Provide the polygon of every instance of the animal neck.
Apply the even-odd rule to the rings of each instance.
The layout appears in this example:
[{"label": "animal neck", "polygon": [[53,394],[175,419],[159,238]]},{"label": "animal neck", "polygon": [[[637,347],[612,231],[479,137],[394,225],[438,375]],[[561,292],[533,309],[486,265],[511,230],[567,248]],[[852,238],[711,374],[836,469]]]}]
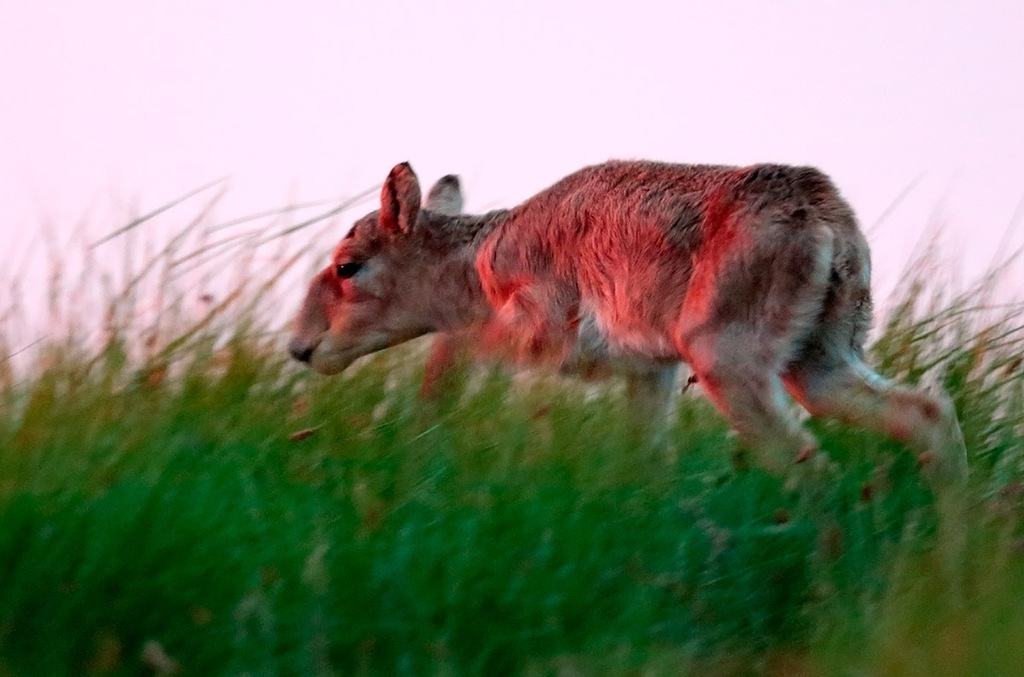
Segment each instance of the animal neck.
[{"label": "animal neck", "polygon": [[474,257],[465,251],[457,251],[446,257],[428,282],[429,288],[424,290],[428,299],[429,325],[433,331],[442,332],[457,331],[469,327],[486,319],[490,313],[490,308],[483,293],[479,277],[474,264]]},{"label": "animal neck", "polygon": [[509,217],[508,210],[500,210],[477,216],[459,216],[449,220],[445,225],[445,237],[449,240],[442,248],[441,261],[428,283],[430,288],[424,290],[429,299],[429,309],[433,331],[443,332],[460,331],[489,321],[493,311],[483,291],[476,261],[479,250],[489,235]]}]

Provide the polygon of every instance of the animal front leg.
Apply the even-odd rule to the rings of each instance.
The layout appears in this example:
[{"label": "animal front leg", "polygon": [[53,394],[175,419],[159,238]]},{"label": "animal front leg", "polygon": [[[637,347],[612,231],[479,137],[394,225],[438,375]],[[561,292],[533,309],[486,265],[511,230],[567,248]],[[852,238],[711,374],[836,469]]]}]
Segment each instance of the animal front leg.
[{"label": "animal front leg", "polygon": [[575,342],[576,321],[573,303],[557,284],[533,285],[521,287],[508,296],[484,331],[484,341],[486,349],[506,359],[520,364],[557,366],[565,362]]},{"label": "animal front leg", "polygon": [[464,333],[443,333],[436,335],[425,363],[423,380],[420,391],[420,396],[425,399],[431,399],[437,396],[441,386],[448,376],[454,372],[458,372],[459,365],[465,361],[471,348],[470,337]]},{"label": "animal front leg", "polygon": [[626,392],[630,427],[656,440],[661,442],[670,424],[669,418],[672,402],[672,395],[678,370],[676,366],[670,366],[657,371],[632,373],[627,374]]}]

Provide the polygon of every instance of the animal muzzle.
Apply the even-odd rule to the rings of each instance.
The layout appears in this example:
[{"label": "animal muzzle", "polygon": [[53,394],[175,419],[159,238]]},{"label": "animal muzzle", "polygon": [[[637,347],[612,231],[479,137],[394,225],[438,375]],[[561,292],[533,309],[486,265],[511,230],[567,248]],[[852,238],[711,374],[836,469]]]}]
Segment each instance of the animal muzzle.
[{"label": "animal muzzle", "polygon": [[293,336],[288,343],[288,350],[291,356],[296,360],[308,364],[319,342],[319,341],[312,342]]}]

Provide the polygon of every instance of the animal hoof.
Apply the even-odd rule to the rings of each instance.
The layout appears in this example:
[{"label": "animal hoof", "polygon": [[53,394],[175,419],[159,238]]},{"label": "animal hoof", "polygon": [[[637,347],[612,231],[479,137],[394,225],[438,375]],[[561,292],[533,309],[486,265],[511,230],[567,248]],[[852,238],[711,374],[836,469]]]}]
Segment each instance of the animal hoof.
[{"label": "animal hoof", "polygon": [[794,456],[793,461],[796,464],[802,464],[808,461],[814,457],[817,451],[815,447],[811,446],[807,446],[803,448]]}]

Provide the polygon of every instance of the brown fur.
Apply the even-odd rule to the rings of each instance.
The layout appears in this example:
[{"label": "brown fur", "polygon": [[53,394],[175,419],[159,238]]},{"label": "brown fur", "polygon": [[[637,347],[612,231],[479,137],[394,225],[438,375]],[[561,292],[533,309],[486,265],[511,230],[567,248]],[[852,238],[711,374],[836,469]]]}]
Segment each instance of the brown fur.
[{"label": "brown fur", "polygon": [[[421,208],[418,182],[408,163],[394,167],[382,191],[381,210],[361,218],[335,251],[332,264],[314,279],[296,321],[290,351],[322,373],[337,373],[358,357],[429,332],[474,332],[483,348],[515,363],[550,365],[584,373],[593,365],[611,365],[634,376],[652,398],[664,398],[673,364],[688,362],[705,390],[748,448],[760,453],[765,464],[779,469],[817,446],[784,403],[786,390],[814,416],[828,416],[887,433],[932,456],[929,473],[948,481],[966,477],[966,453],[949,400],[891,384],[872,372],[861,357],[871,315],[869,249],[851,210],[826,176],[814,168],[771,165],[740,167],[679,165],[623,160],[584,168],[513,208],[474,217]],[[336,264],[363,263],[355,277],[338,279]]]},{"label": "brown fur", "polygon": [[[615,374],[624,375],[627,381],[627,394],[631,409],[639,416],[653,417],[660,410],[667,415],[676,374],[676,367],[668,366],[652,374],[649,370],[632,371],[593,356],[589,359],[563,363],[559,370],[561,374],[592,381],[607,378]],[[439,383],[445,374],[455,370],[458,363],[486,357],[487,351],[481,348],[482,337],[478,325],[457,331],[435,333],[425,365],[421,396],[431,398],[437,395]],[[438,180],[428,193],[423,207],[437,213],[454,216],[461,213],[464,201],[458,176],[448,175]]]}]

